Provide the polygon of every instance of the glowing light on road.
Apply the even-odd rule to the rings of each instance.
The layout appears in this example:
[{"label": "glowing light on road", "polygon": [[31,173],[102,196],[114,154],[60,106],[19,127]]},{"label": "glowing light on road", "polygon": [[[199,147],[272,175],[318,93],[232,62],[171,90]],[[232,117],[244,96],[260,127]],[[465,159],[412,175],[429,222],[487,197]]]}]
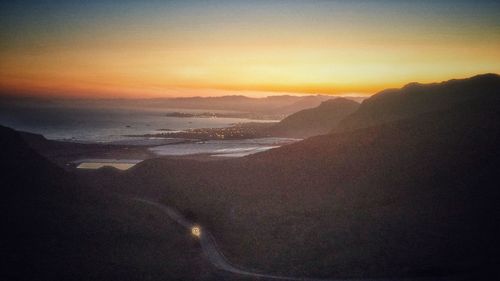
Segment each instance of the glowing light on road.
[{"label": "glowing light on road", "polygon": [[201,228],[198,226],[193,226],[191,229],[192,234],[197,237],[200,237],[201,233]]}]

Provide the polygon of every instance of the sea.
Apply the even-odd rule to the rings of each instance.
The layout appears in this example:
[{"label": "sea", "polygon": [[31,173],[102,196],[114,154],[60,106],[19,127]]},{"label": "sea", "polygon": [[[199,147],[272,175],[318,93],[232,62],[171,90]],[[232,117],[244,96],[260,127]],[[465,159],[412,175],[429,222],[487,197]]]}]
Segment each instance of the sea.
[{"label": "sea", "polygon": [[46,139],[83,143],[97,143],[135,145],[149,146],[151,151],[160,156],[165,155],[186,155],[203,153],[218,156],[239,157],[277,147],[297,140],[286,138],[267,138],[239,140],[204,141],[185,143],[179,143],[174,139],[169,139],[153,137],[145,137],[140,135],[164,133],[166,131],[180,131],[198,128],[215,128],[228,127],[238,123],[255,122],[277,122],[277,120],[257,120],[237,118],[222,118],[174,117],[166,116],[168,112],[185,112],[189,113],[202,112],[207,110],[194,110],[134,107],[87,106],[55,103],[18,102],[14,103],[0,103],[0,124],[14,129],[43,135]]}]

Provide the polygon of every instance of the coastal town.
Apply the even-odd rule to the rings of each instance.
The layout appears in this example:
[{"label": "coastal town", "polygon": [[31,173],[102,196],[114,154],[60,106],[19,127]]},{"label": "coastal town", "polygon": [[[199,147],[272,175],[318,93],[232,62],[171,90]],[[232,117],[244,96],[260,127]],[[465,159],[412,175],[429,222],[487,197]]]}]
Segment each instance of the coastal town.
[{"label": "coastal town", "polygon": [[190,139],[207,140],[232,140],[247,139],[267,137],[273,136],[272,131],[269,129],[276,123],[259,123],[255,122],[253,123],[238,123],[230,127],[218,128],[206,128],[190,129],[182,131],[171,131],[164,129],[163,132],[156,134],[148,134],[137,136],[138,137],[148,137]]}]

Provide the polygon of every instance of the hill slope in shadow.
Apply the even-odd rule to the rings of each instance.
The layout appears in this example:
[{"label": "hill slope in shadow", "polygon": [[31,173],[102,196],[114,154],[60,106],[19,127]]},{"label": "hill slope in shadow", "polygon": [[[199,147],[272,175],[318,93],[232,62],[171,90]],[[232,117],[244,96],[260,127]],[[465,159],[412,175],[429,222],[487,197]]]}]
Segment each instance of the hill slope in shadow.
[{"label": "hill slope in shadow", "polygon": [[[164,197],[165,202],[178,208],[192,212],[215,233],[228,257],[237,264],[266,271],[318,277],[337,276],[411,276],[471,273],[491,273],[498,262],[498,213],[500,156],[496,148],[500,140],[500,104],[491,91],[487,96],[451,103],[433,110],[429,110],[367,128],[314,137],[307,140],[240,159],[206,163],[191,161],[152,159],[138,165],[120,179],[131,185],[141,184],[141,190],[129,188],[128,192]],[[124,189],[111,181],[108,188]],[[357,113],[363,114],[363,106]]]},{"label": "hill slope in shadow", "polygon": [[269,131],[276,135],[282,136],[297,137],[305,138],[317,135],[325,134],[331,131],[343,119],[357,110],[359,103],[342,98],[336,98],[322,102],[318,107],[302,110],[290,115],[269,129]]},{"label": "hill slope in shadow", "polygon": [[439,83],[425,84],[415,83],[411,83],[400,89],[390,89],[382,91],[363,101],[358,111],[342,121],[339,127],[344,130],[349,130],[368,127],[375,125],[410,117],[429,112],[445,109],[452,105],[468,101],[481,100],[496,100],[500,99],[500,76],[496,74],[484,74],[465,79],[455,79]]},{"label": "hill slope in shadow", "polygon": [[0,184],[2,192],[2,259],[5,267],[0,275],[2,280],[192,280],[221,280],[204,260],[196,242],[185,230],[156,209],[146,206],[127,198],[117,196],[102,190],[98,191],[81,183],[75,175],[65,172],[30,149],[18,132],[4,127],[0,127],[0,145],[3,150],[1,165]]}]

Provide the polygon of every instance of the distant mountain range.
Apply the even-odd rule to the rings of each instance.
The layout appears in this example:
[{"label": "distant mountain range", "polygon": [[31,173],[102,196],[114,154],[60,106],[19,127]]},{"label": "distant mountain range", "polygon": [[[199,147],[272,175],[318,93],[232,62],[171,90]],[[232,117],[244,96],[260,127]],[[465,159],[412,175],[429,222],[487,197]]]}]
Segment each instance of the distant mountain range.
[{"label": "distant mountain range", "polygon": [[[196,109],[229,110],[247,112],[257,112],[269,114],[277,114],[285,116],[303,109],[314,107],[318,106],[321,102],[332,98],[332,96],[322,95],[296,96],[285,95],[281,96],[271,96],[263,98],[252,98],[244,96],[201,97],[176,98],[164,99],[157,99],[145,100],[144,102],[158,107],[173,108]],[[364,99],[361,97],[349,97],[348,99],[360,101]]]},{"label": "distant mountain range", "polygon": [[[26,104],[70,107],[111,108],[115,107],[136,108],[141,107],[153,109],[164,109],[166,114],[170,109],[177,109],[174,111],[191,110],[218,111],[224,111],[228,114],[232,114],[239,113],[240,116],[262,119],[281,119],[290,114],[301,110],[318,106],[322,102],[336,96],[320,95],[296,96],[287,95],[277,96],[272,96],[261,98],[254,98],[238,95],[231,96],[207,97],[165,98],[141,99],[53,99],[31,98],[0,97],[0,104],[4,104],[7,106],[15,106],[19,104]],[[349,99],[360,102],[365,97],[345,97]]]}]

